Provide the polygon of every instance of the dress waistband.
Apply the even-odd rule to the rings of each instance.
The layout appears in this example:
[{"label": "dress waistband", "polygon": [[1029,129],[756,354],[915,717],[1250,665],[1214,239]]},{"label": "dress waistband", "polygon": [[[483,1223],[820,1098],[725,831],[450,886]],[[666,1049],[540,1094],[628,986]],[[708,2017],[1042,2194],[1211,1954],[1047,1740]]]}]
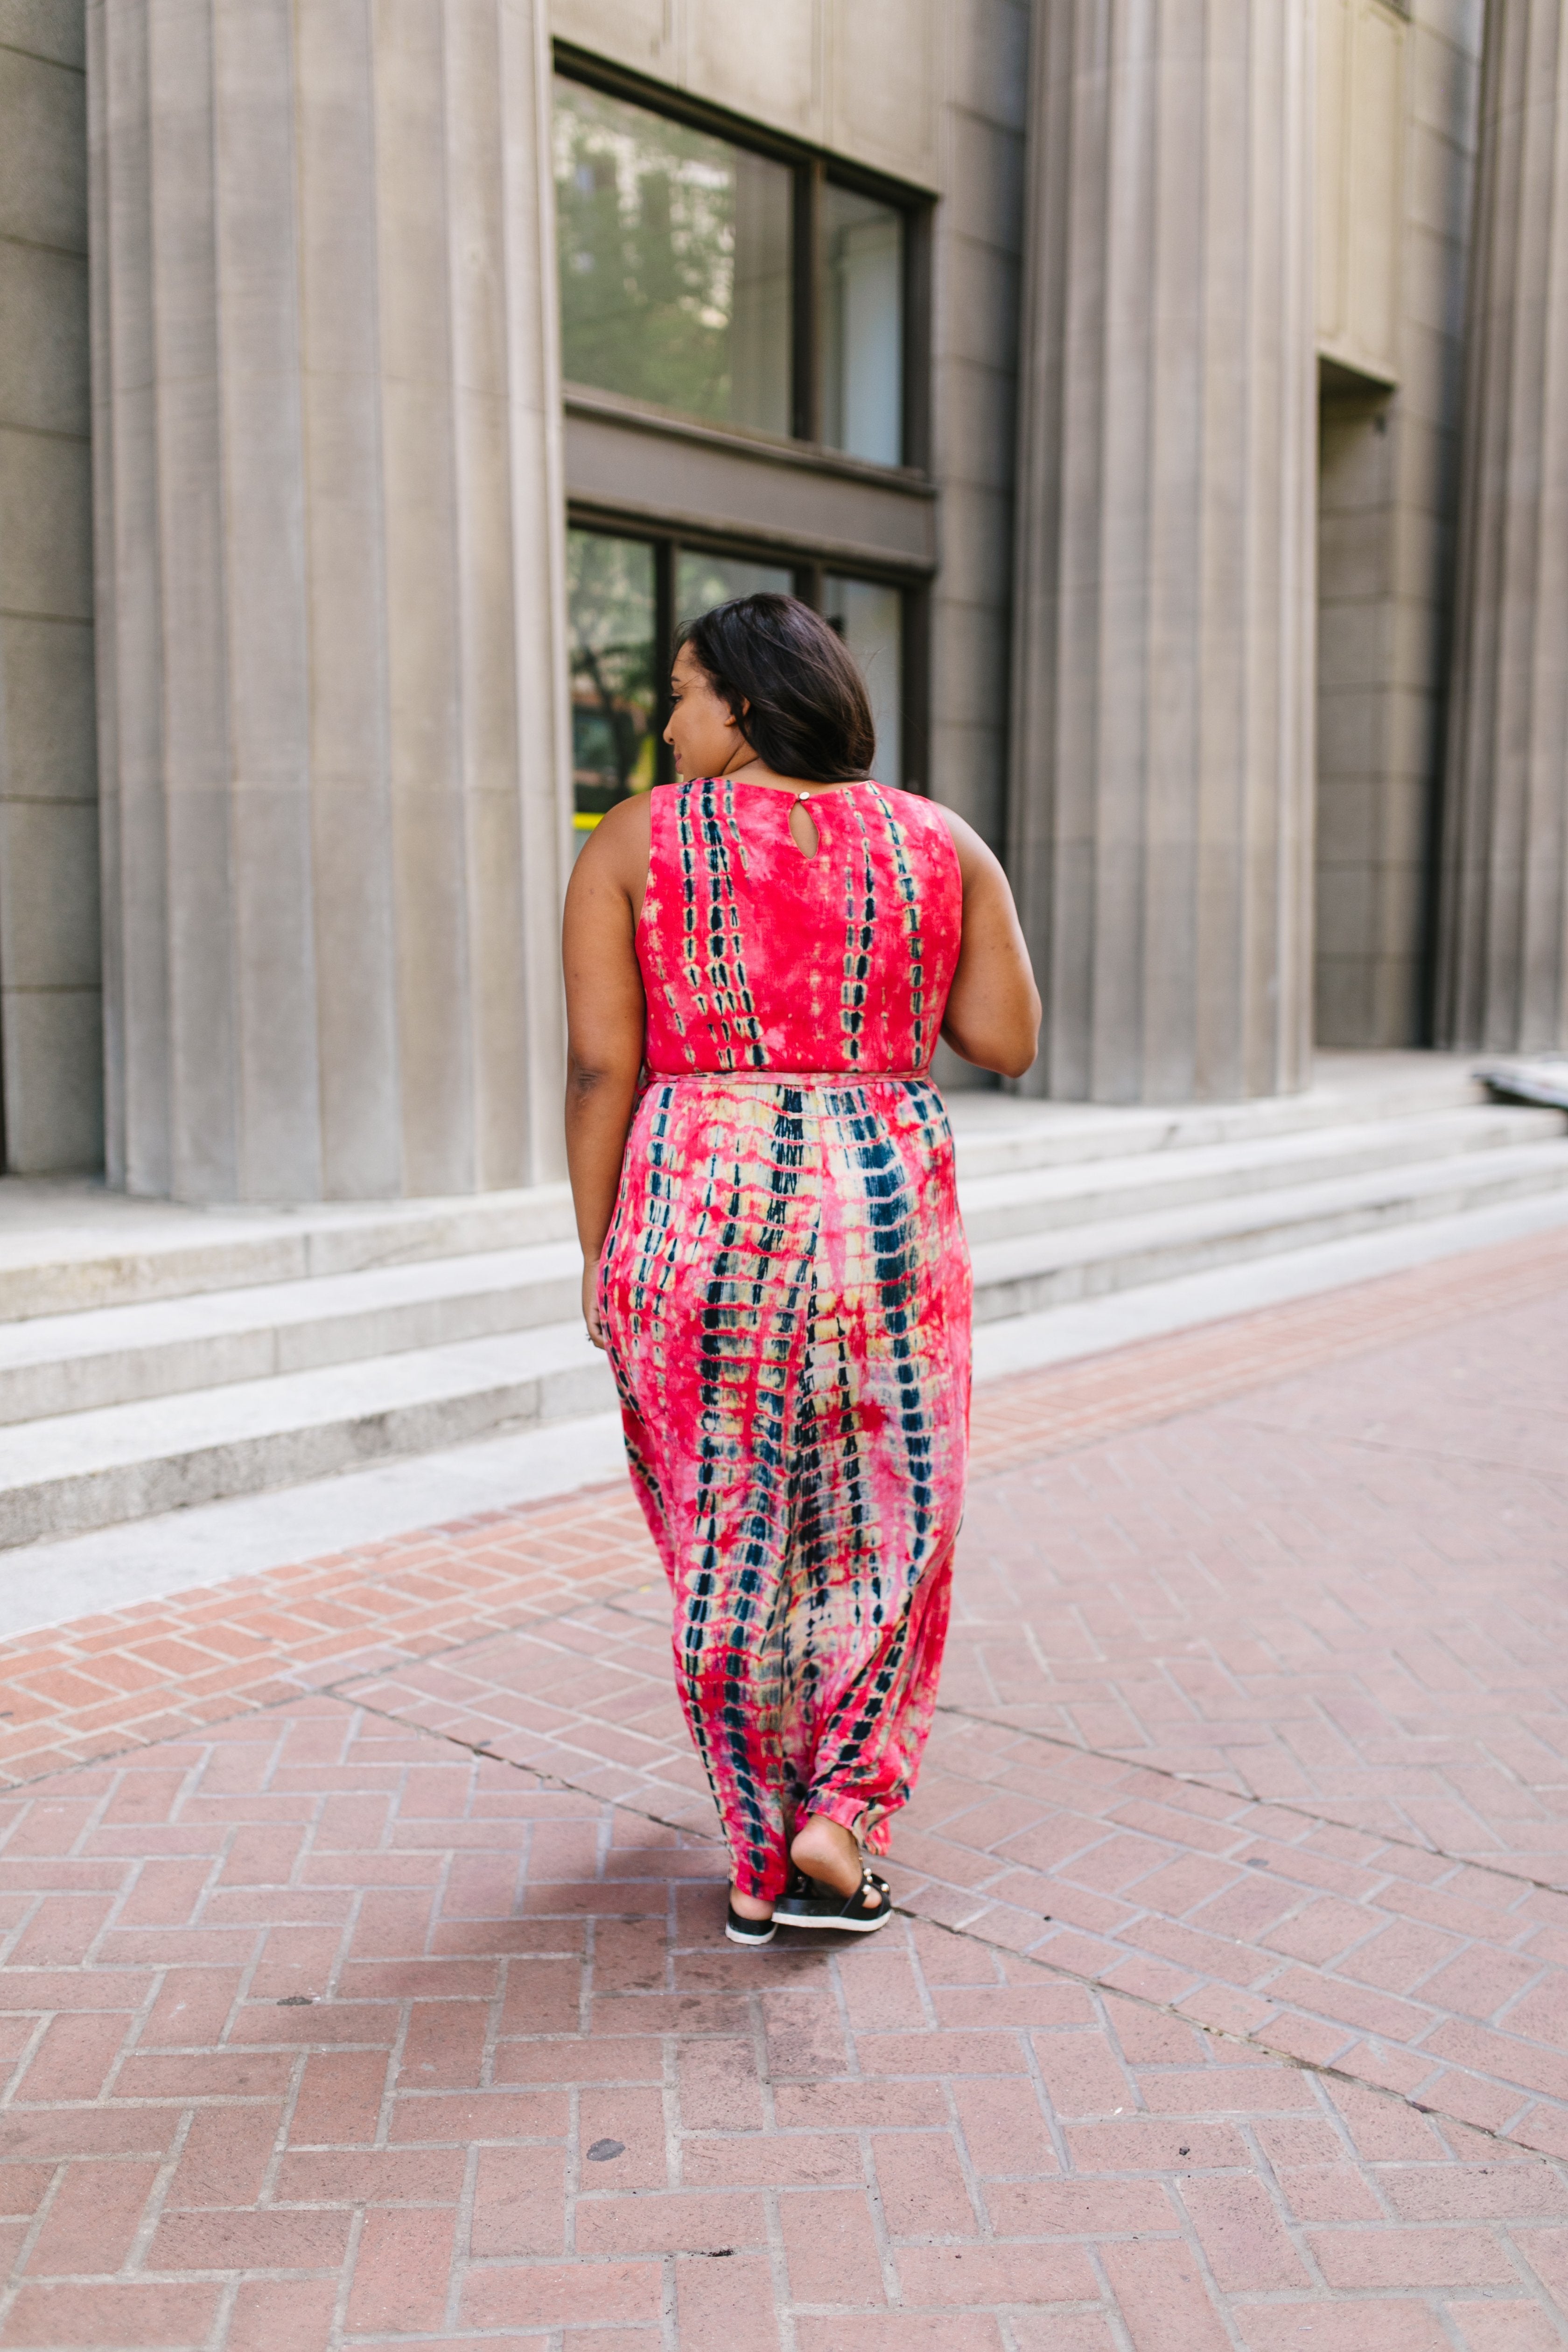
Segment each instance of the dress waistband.
[{"label": "dress waistband", "polygon": [[690,1070],[675,1073],[649,1071],[647,1082],[651,1086],[669,1084],[753,1085],[762,1087],[784,1087],[807,1091],[842,1091],[864,1085],[884,1083],[910,1084],[930,1082],[930,1068],[912,1072],[862,1071],[802,1072],[752,1068],[732,1070]]}]

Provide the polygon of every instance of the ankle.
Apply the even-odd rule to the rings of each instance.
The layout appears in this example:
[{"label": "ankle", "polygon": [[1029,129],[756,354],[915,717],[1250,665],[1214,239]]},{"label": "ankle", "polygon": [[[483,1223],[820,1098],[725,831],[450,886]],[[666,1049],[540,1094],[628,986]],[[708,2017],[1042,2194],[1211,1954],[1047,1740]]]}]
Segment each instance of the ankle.
[{"label": "ankle", "polygon": [[773,1901],[742,1894],[731,1885],[729,1900],[737,1916],[741,1918],[764,1920],[772,1916],[774,1906]]},{"label": "ankle", "polygon": [[848,1896],[861,1885],[864,1866],[858,1843],[847,1828],[824,1816],[807,1816],[796,1832],[791,1845],[791,1859],[807,1876]]}]

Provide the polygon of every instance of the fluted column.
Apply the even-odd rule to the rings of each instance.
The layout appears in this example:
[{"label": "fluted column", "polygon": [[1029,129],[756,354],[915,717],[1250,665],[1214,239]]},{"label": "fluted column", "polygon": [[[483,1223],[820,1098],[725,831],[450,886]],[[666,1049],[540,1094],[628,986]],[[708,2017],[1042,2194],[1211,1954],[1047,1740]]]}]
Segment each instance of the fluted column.
[{"label": "fluted column", "polygon": [[544,0],[89,0],[97,545],[110,1175],[135,1192],[198,1200],[297,1200],[455,1192],[521,1184],[555,1171],[561,1056],[555,925],[569,844],[561,493]]},{"label": "fluted column", "polygon": [[1035,16],[1021,415],[1011,803],[1012,865],[1047,1009],[1032,1091],[1080,1100],[1173,1102],[1285,1092],[1306,1084],[1310,1053],[1315,428],[1310,214],[1311,90],[1309,0],[1047,0]]},{"label": "fluted column", "polygon": [[1493,0],[1488,10],[1476,213],[1468,307],[1455,646],[1447,736],[1437,1002],[1438,1038],[1454,1047],[1517,1051],[1568,1046],[1568,36],[1560,0]]}]

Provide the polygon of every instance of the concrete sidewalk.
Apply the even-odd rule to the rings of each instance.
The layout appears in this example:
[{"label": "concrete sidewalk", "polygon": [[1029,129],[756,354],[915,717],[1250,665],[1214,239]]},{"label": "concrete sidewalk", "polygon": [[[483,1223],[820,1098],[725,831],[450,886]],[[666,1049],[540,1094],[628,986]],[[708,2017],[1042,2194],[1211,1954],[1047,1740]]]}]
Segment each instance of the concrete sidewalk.
[{"label": "concrete sidewalk", "polygon": [[722,1944],[722,1855],[668,1681],[660,1582],[624,1489],[485,1517],[47,1631],[0,1649],[1,2021],[9,2067],[0,2169],[16,2266],[0,2346],[314,2348],[520,2344],[563,2352],[1537,2352],[1568,2335],[1568,1241],[1554,1235],[983,1389],[952,1642],[926,1773],[894,1843],[900,1920],[864,1948],[805,1937],[757,1956]]}]

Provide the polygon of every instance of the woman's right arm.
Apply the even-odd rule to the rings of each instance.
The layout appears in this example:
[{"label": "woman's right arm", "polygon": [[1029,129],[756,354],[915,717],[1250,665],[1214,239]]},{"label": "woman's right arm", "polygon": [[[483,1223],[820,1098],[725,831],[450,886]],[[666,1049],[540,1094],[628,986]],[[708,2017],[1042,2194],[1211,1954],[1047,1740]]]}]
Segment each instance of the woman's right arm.
[{"label": "woman's right arm", "polygon": [[963,889],[962,947],[943,1019],[942,1036],[965,1061],[1009,1077],[1021,1076],[1037,1056],[1042,1006],[1007,878],[994,853],[970,825],[950,810],[942,809],[960,863]]},{"label": "woman's right arm", "polygon": [[643,794],[611,810],[580,851],[566,893],[563,943],[568,1026],[568,1070],[565,1106],[566,1155],[584,1260],[583,1305],[589,1338],[603,1348],[596,1289],[598,1262],[612,1218],[645,1045],[646,1003],[635,947],[636,925],[646,885],[650,837],[649,797]]}]

